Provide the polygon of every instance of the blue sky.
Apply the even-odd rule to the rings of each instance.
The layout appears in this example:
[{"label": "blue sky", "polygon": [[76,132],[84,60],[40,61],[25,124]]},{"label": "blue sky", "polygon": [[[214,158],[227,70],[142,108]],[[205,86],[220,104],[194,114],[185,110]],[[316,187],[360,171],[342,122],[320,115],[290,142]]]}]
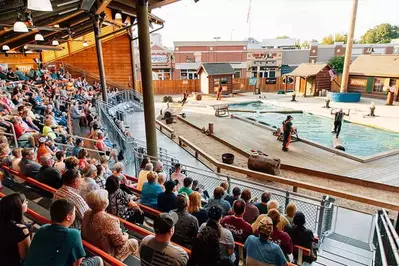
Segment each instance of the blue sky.
[{"label": "blue sky", "polygon": [[[182,0],[182,1],[153,11],[153,13],[166,21],[165,27],[161,32],[165,46],[173,46],[173,41],[202,41],[211,40],[215,37],[221,37],[221,40],[244,40],[249,34],[256,39],[274,38],[280,35],[285,35],[302,40],[316,39],[321,40],[323,36],[330,34],[348,32],[352,4],[352,0],[252,0],[250,22],[247,24],[247,18],[250,0],[199,0],[198,4],[191,0]],[[380,23],[389,23],[399,25],[399,0],[359,0],[357,23],[354,37],[359,38],[368,29]]]}]

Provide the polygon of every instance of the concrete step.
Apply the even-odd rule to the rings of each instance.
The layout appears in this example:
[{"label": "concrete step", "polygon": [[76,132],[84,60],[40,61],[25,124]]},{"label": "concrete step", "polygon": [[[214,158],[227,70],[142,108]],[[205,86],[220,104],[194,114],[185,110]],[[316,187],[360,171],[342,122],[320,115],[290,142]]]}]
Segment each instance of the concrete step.
[{"label": "concrete step", "polygon": [[340,254],[339,252],[347,252],[351,254],[357,255],[371,260],[373,257],[373,253],[370,251],[356,247],[328,238],[325,238],[320,248],[323,250],[326,246],[334,247],[335,248],[339,249],[338,251],[336,250],[335,249],[333,253]]},{"label": "concrete step", "polygon": [[369,265],[371,260],[371,258],[360,255],[352,252],[346,249],[343,249],[339,247],[328,245],[324,242],[323,243],[321,247],[321,252],[319,253],[320,255],[328,257],[329,254],[334,254],[342,258],[348,259],[349,260],[354,261],[361,265]]},{"label": "concrete step", "polygon": [[[328,266],[346,266],[346,264],[343,264],[329,259],[321,256],[318,256],[317,261],[317,262],[319,265]],[[314,265],[313,263],[312,266]],[[351,264],[350,266],[352,266]]]},{"label": "concrete step", "polygon": [[320,254],[319,252],[319,257],[322,257],[331,261],[332,261],[343,264],[343,265],[352,266],[367,266],[369,265],[369,261],[366,261],[366,263],[361,263],[351,256],[347,257],[340,252],[338,253],[332,253],[328,252],[325,250],[323,250]]}]

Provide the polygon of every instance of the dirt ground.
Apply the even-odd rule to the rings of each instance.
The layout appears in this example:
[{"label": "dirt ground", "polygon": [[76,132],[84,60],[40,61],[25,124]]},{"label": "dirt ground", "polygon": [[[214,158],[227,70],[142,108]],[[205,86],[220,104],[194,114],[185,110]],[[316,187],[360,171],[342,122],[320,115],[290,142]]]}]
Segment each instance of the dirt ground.
[{"label": "dirt ground", "polygon": [[[297,180],[319,185],[323,187],[339,189],[343,191],[392,203],[399,204],[399,193],[383,191],[383,192],[377,189],[368,188],[361,186],[327,179],[320,177],[296,173],[291,171],[281,170],[281,176]],[[247,157],[230,149],[230,148],[214,139],[204,134],[200,131],[179,120],[175,119],[177,121],[170,126],[175,130],[176,136],[183,136],[193,143],[209,153],[212,156],[221,160],[221,155],[226,152],[233,153],[235,157],[234,165],[245,168],[247,168]],[[374,214],[379,208],[362,203],[334,197],[337,204],[343,207],[349,208],[368,213]],[[304,189],[298,189],[298,193],[300,193],[321,199],[324,194]],[[274,182],[272,183],[267,183],[267,185],[292,191],[292,187]],[[204,159],[202,161],[212,169],[216,168]],[[392,211],[389,215],[396,218],[397,212]],[[222,171],[226,174],[233,174],[228,171]],[[173,141],[178,142],[176,137]],[[239,174],[234,173],[235,176],[239,176]],[[264,183],[266,182],[257,180],[258,181]],[[242,178],[246,178],[245,176],[241,176]]]}]

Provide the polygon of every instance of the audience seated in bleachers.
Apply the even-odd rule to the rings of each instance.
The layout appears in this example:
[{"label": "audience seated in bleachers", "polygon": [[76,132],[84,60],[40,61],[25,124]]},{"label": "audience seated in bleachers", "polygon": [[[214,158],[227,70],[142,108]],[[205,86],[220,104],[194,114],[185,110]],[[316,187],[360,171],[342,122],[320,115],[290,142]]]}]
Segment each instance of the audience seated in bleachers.
[{"label": "audience seated in bleachers", "polygon": [[189,196],[189,203],[188,212],[192,215],[197,218],[199,226],[200,225],[201,225],[207,221],[208,219],[208,212],[202,207],[201,196],[199,192],[193,191]]},{"label": "audience seated in bleachers", "polygon": [[209,199],[207,204],[204,207],[208,210],[213,206],[217,206],[221,208],[223,212],[223,215],[226,215],[231,208],[231,206],[229,202],[223,199],[222,198],[224,194],[224,189],[221,187],[217,187],[216,189],[215,187],[213,198]]},{"label": "audience seated in bleachers", "polygon": [[157,208],[157,203],[158,195],[163,192],[161,186],[156,182],[157,176],[156,172],[151,172],[147,174],[147,182],[145,182],[142,188],[140,203],[144,205],[148,206],[155,209]]},{"label": "audience seated in bleachers", "polygon": [[105,212],[105,210],[108,206],[109,202],[108,197],[108,192],[103,189],[95,190],[86,195],[86,200],[90,208],[85,214],[82,223],[82,237],[87,240],[92,244],[98,247],[112,256],[122,261],[126,259],[130,255],[138,253],[138,241],[135,239],[129,239],[129,235],[125,232],[122,232],[120,226],[120,222],[117,218],[112,216]]},{"label": "audience seated in bleachers", "polygon": [[0,264],[10,266],[19,266],[21,261],[26,259],[31,241],[31,238],[29,230],[25,224],[24,215],[27,210],[27,200],[24,194],[20,193],[14,193],[3,198],[0,202],[0,254]]},{"label": "audience seated in bleachers", "polygon": [[175,195],[176,189],[176,184],[174,181],[170,180],[166,182],[165,183],[165,192],[163,192],[158,195],[157,204],[157,209],[162,212],[168,212],[176,208],[176,193]]},{"label": "audience seated in bleachers", "polygon": [[191,249],[193,243],[196,238],[199,228],[198,221],[195,217],[188,212],[189,200],[186,194],[178,194],[176,202],[176,210],[172,211],[177,214],[179,219],[175,226],[175,232],[171,240],[187,248]]},{"label": "audience seated in bleachers", "polygon": [[37,232],[34,237],[29,250],[28,255],[23,265],[26,266],[49,265],[70,265],[93,266],[102,266],[104,261],[99,257],[85,258],[86,254],[82,244],[81,235],[78,230],[69,228],[74,224],[75,216],[75,205],[70,201],[66,199],[59,199],[54,202],[50,208],[50,212],[52,224],[43,225]]}]

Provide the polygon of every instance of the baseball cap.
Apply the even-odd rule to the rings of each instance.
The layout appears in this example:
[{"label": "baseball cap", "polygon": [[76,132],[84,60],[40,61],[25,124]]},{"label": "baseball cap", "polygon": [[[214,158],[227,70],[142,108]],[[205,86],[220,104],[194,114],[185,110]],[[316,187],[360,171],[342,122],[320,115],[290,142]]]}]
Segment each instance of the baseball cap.
[{"label": "baseball cap", "polygon": [[38,141],[40,142],[38,143],[44,143],[48,141],[49,140],[45,137],[40,137]]},{"label": "baseball cap", "polygon": [[173,226],[175,226],[178,220],[178,215],[174,212],[172,211],[168,213],[161,213],[154,221],[154,225],[153,225],[155,233],[164,234],[169,232]]},{"label": "baseball cap", "polygon": [[270,217],[264,217],[259,223],[258,229],[258,233],[261,235],[268,236],[273,232],[273,223]]},{"label": "baseball cap", "polygon": [[290,115],[287,116],[287,121],[288,119],[292,119],[294,118]]}]

